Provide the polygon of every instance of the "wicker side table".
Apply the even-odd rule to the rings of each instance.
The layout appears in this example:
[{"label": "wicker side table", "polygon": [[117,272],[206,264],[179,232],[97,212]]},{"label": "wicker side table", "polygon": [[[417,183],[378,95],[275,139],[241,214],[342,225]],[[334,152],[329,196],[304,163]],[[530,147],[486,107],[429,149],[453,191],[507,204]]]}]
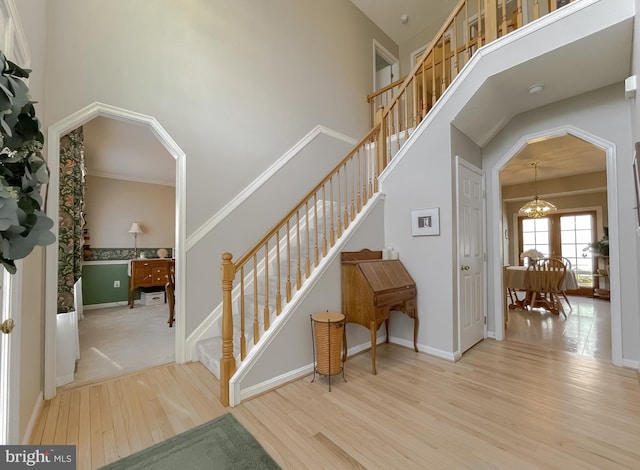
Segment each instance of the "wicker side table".
[{"label": "wicker side table", "polygon": [[344,366],[343,341],[345,333],[345,315],[334,312],[321,312],[310,315],[311,320],[314,363],[314,376],[311,382],[315,382],[316,374],[327,376],[329,381],[329,391],[331,391],[331,377],[341,373],[345,382],[344,373]]}]

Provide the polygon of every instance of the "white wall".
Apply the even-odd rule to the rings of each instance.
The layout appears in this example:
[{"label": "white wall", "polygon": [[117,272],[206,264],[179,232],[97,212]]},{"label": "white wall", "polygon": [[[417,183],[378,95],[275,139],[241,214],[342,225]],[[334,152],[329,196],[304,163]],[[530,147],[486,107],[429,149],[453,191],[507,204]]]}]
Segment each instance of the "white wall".
[{"label": "white wall", "polygon": [[[632,59],[632,75],[635,75],[637,79],[640,79],[640,17],[637,12],[640,12],[640,0],[635,0],[635,7],[636,15],[634,25],[634,34],[633,41],[634,43]],[[631,102],[631,112],[632,134],[633,142],[640,142],[640,106],[638,106],[638,97],[636,96]],[[636,232],[636,250],[638,254],[637,261],[637,275],[640,280],[640,227]],[[640,289],[635,289],[639,296],[638,302],[640,305]],[[637,343],[640,343],[640,329],[639,327]],[[640,316],[640,311],[637,315]]]},{"label": "white wall", "polygon": [[[620,252],[619,268],[621,284],[618,288],[621,296],[622,346],[623,361],[637,361],[640,357],[640,344],[638,340],[640,306],[638,302],[637,246],[633,215],[633,180],[631,176],[632,147],[631,128],[629,117],[629,102],[625,100],[623,84],[619,83],[593,92],[521,114],[514,119],[483,149],[483,164],[487,178],[487,200],[491,201],[498,183],[492,180],[498,163],[522,137],[567,125],[572,126],[615,145],[615,173],[613,177],[617,186],[617,194],[609,192],[609,233],[612,247],[618,245]],[[489,265],[489,291],[492,292],[495,280],[499,279],[500,266],[493,266],[494,252],[492,243],[488,250]],[[489,213],[487,237],[492,241],[502,233],[501,223],[493,221]],[[612,225],[611,200],[617,199],[618,208],[617,217],[619,223],[617,232]],[[490,295],[489,302],[489,313],[501,308],[501,298],[496,303]],[[495,329],[491,314],[489,320],[489,331]]]}]

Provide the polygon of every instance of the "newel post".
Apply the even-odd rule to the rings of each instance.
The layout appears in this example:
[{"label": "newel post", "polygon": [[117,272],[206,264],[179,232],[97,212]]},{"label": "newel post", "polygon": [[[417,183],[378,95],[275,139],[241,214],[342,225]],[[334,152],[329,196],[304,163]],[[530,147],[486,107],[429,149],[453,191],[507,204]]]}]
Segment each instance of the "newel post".
[{"label": "newel post", "polygon": [[221,272],[223,301],[222,322],[222,357],[220,361],[220,400],[224,406],[229,406],[229,382],[231,377],[235,372],[236,363],[233,350],[233,329],[232,306],[232,293],[233,283],[235,276],[235,267],[230,253],[223,253],[222,258]]}]

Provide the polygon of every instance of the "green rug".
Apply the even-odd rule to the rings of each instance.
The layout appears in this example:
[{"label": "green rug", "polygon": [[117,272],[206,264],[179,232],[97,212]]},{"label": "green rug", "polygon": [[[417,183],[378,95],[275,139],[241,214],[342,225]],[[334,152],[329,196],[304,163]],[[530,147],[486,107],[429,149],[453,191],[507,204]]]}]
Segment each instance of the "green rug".
[{"label": "green rug", "polygon": [[103,470],[159,469],[176,470],[188,470],[213,469],[217,470],[236,469],[279,469],[279,467],[256,440],[236,419],[232,414],[228,413],[220,417],[117,461],[102,467]]}]

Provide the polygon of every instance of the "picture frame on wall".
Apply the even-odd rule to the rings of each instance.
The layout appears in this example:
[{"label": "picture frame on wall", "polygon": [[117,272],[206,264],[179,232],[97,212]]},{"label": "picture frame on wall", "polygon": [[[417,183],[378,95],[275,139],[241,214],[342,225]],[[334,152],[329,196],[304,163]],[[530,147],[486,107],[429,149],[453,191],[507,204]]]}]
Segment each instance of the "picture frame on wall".
[{"label": "picture frame on wall", "polygon": [[638,160],[638,156],[640,153],[640,142],[636,142],[632,168],[633,172],[634,183],[635,197],[635,209],[637,221],[637,228],[640,229],[640,166]]},{"label": "picture frame on wall", "polygon": [[431,236],[440,234],[439,219],[439,208],[429,208],[425,209],[420,209],[411,211],[412,236]]}]

